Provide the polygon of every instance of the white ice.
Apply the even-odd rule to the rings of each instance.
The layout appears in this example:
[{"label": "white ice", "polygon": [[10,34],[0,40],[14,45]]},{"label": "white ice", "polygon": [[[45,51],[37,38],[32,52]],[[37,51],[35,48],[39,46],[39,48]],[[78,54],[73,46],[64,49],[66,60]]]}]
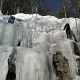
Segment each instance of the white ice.
[{"label": "white ice", "polygon": [[[0,80],[4,80],[6,77],[6,76],[8,69],[7,58],[8,60],[9,54],[13,54],[15,50],[14,51],[9,53],[5,51],[4,47],[8,47],[6,48],[12,47],[16,47],[17,52],[16,61],[16,80],[38,80],[38,77],[41,80],[56,80],[55,75],[53,70],[52,72],[51,60],[49,54],[48,56],[49,52],[51,55],[56,53],[57,50],[61,50],[63,55],[64,56],[68,59],[71,72],[73,78],[75,78],[72,80],[79,80],[76,77],[77,74],[76,73],[77,66],[75,59],[73,47],[72,41],[66,38],[66,34],[64,30],[63,32],[64,25],[67,23],[69,23],[71,28],[73,31],[75,35],[79,42],[80,38],[79,32],[80,28],[80,19],[76,18],[65,18],[59,19],[53,16],[42,16],[34,14],[33,15],[20,13],[20,14],[13,15],[17,18],[15,19],[21,19],[22,21],[20,22],[16,20],[14,24],[7,23],[9,16],[7,16],[6,14],[5,19],[3,15],[1,15],[2,17],[0,21],[0,44],[2,47],[0,51],[2,52],[0,53],[2,57],[0,57],[0,62],[0,66],[2,66],[2,68],[0,72],[1,75],[3,75]],[[17,45],[20,40],[20,48],[17,48]],[[3,68],[5,73],[2,73]],[[12,51],[11,48],[10,50]],[[52,76],[53,74],[53,78]],[[31,49],[28,49],[29,48]]]},{"label": "white ice", "polygon": [[56,80],[56,78],[54,72],[53,72],[51,64],[49,58],[48,60],[48,56],[45,54],[36,52],[35,50],[27,48],[17,48],[17,53],[16,68],[16,72],[17,76],[16,74],[16,80]]}]

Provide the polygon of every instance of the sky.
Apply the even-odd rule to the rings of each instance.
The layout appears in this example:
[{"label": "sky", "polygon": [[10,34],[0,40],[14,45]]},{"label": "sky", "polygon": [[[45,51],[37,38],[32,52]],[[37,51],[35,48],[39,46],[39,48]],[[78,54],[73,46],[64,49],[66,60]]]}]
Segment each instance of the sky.
[{"label": "sky", "polygon": [[52,4],[53,8],[52,7],[52,12],[55,16],[57,13],[59,9],[60,11],[63,7],[62,2],[61,0],[52,0]]},{"label": "sky", "polygon": [[[63,6],[62,4],[62,0],[45,0],[45,2],[43,4],[47,6],[45,7],[50,6],[51,7],[52,13],[55,17],[56,15],[58,11],[58,10],[62,10]],[[37,6],[37,4],[34,5]]]}]

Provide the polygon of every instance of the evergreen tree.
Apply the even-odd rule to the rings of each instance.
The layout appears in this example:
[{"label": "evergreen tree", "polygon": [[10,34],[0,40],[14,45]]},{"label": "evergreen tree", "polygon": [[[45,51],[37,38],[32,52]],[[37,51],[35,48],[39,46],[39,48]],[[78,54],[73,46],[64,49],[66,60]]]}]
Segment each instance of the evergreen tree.
[{"label": "evergreen tree", "polygon": [[[49,4],[51,0],[4,0],[4,2],[2,6],[2,10],[1,10],[4,15],[6,14],[10,15],[18,13],[18,12],[23,13],[30,13],[28,14],[32,13],[36,13],[36,6],[37,8],[38,14],[42,15],[46,15],[51,13],[51,9],[52,9],[50,4]],[[34,5],[34,9],[32,11],[32,9]],[[46,1],[47,1],[47,2],[46,3]]]}]

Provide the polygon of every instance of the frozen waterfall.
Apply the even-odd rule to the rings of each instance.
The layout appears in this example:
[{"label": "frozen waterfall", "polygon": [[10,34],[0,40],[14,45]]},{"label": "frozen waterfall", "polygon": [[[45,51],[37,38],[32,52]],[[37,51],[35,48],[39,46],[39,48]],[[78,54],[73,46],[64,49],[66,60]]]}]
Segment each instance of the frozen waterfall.
[{"label": "frozen waterfall", "polygon": [[[38,14],[39,17],[29,15],[26,20],[20,23],[15,22],[15,24],[11,24],[0,20],[0,76],[1,74],[0,80],[6,80],[6,79],[8,72],[9,68],[8,59],[11,59],[11,63],[14,64],[15,64],[16,79],[14,80],[57,80],[56,72],[55,71],[54,66],[52,66],[52,56],[54,53],[55,55],[57,51],[61,51],[63,56],[65,56],[66,59],[68,59],[69,65],[70,70],[71,74],[73,80],[79,80],[80,75],[77,75],[77,70],[80,65],[78,63],[77,65],[76,58],[75,60],[76,55],[74,50],[74,46],[73,44],[74,40],[70,40],[66,38],[66,34],[64,30],[63,32],[63,28],[66,23],[69,22],[71,26],[71,28],[75,34],[76,37],[79,41],[79,36],[80,38],[79,34],[77,38],[77,32],[75,20],[74,18],[68,18],[58,19],[52,16],[39,16]],[[77,20],[77,24],[79,29],[80,21],[78,18]],[[80,45],[79,43],[75,43],[79,45]],[[76,57],[80,58],[80,56],[78,56]],[[28,14],[26,15],[28,16]],[[78,54],[80,54],[79,52]],[[80,46],[79,47],[80,49]]]}]

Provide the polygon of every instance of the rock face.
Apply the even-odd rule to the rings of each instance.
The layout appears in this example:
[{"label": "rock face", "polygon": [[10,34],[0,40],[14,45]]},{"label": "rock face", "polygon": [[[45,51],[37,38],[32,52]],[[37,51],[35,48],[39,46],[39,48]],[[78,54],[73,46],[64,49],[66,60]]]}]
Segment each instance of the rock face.
[{"label": "rock face", "polygon": [[74,50],[75,55],[76,55],[80,56],[80,52],[78,46],[75,42],[73,42]]},{"label": "rock face", "polygon": [[16,67],[8,58],[8,72],[6,78],[6,80],[14,80],[16,78],[15,69],[16,71]]},{"label": "rock face", "polygon": [[80,51],[77,44],[74,42],[73,41],[74,51],[75,55],[79,56],[76,60],[78,69],[77,73],[80,77]]},{"label": "rock face", "polygon": [[64,56],[63,58],[61,51],[57,51],[56,54],[53,54],[53,66],[55,67],[57,76],[58,78],[58,80],[72,80],[72,79],[69,66],[68,61]]}]

